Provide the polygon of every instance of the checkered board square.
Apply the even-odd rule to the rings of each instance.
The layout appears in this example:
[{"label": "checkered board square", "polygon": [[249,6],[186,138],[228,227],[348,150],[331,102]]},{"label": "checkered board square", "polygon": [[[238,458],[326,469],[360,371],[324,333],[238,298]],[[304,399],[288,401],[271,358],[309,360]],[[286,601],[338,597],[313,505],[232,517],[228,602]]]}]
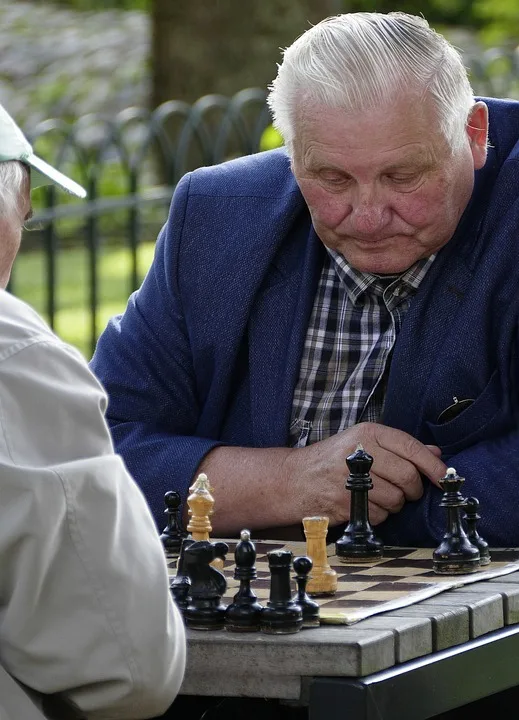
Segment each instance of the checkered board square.
[{"label": "checkered board square", "polygon": [[[328,561],[338,576],[338,590],[333,596],[313,598],[320,604],[321,623],[340,624],[350,624],[376,614],[410,605],[450,589],[457,588],[474,582],[493,578],[519,570],[519,549],[491,549],[491,563],[477,572],[463,575],[437,575],[432,568],[432,547],[423,549],[386,547],[382,559],[365,563],[343,564],[336,558],[334,544],[328,548]],[[267,553],[273,550],[289,549],[296,556],[306,554],[306,543],[287,543],[272,541],[259,541],[255,543],[257,554],[256,567],[258,576],[251,586],[261,603],[265,604],[269,599],[270,580]],[[223,571],[227,581],[227,591],[222,601],[226,604],[231,602],[240,582],[233,578],[235,540],[227,541],[229,548]],[[176,559],[168,559],[168,569],[171,576],[176,574]],[[295,581],[293,587],[295,593]]]}]

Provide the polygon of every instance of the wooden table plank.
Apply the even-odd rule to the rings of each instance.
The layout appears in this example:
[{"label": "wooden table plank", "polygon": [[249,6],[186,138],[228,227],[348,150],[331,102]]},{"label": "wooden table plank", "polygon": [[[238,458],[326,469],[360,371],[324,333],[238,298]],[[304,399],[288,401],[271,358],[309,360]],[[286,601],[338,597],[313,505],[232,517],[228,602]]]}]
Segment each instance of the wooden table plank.
[{"label": "wooden table plank", "polygon": [[432,624],[432,644],[433,652],[445,649],[467,642],[470,638],[469,628],[470,624],[468,608],[463,606],[458,607],[426,606],[423,602],[419,604],[384,613],[388,617],[429,618]]},{"label": "wooden table plank", "polygon": [[[516,586],[510,583],[496,581],[491,581],[491,585],[492,589],[500,593],[503,599],[504,621],[505,625],[511,625],[519,623],[519,585]],[[473,588],[479,588],[479,584],[475,584]]]},{"label": "wooden table plank", "polygon": [[434,611],[440,607],[463,607],[467,608],[469,615],[469,637],[473,639],[504,626],[503,598],[498,592],[491,593],[487,591],[483,593],[470,591],[469,587],[458,590],[447,592],[434,598],[434,600],[423,601],[420,605],[427,607]]},{"label": "wooden table plank", "polygon": [[505,578],[497,578],[489,582],[476,583],[470,586],[454,591],[457,593],[465,592],[478,593],[482,596],[487,596],[495,592],[501,595],[503,603],[504,625],[511,625],[519,623],[519,584],[505,581]]},{"label": "wooden table plank", "polygon": [[432,623],[430,619],[418,617],[411,618],[407,617],[388,617],[384,614],[377,616],[373,616],[353,626],[365,629],[381,629],[393,631],[395,638],[395,659],[398,664],[432,653]]},{"label": "wooden table plank", "polygon": [[[252,675],[259,678],[276,674],[279,678],[286,677],[289,684],[297,676],[355,676],[371,674],[393,666],[396,661],[396,633],[389,629],[363,629],[360,624],[351,627],[337,626],[324,626],[314,629],[308,629],[292,635],[268,635],[261,633],[232,634],[224,630],[204,632],[187,630],[188,650],[186,677],[190,678],[196,675],[202,683],[198,694],[214,694],[216,675],[219,679],[219,694],[227,694],[222,688],[229,686],[229,676],[240,677],[244,675]],[[212,677],[206,684],[204,678],[206,672]],[[258,684],[257,691],[260,695],[265,694]],[[193,686],[190,679],[187,687]],[[261,680],[262,689],[265,683]]]},{"label": "wooden table plank", "polygon": [[302,684],[303,680],[301,676],[293,676],[275,673],[273,667],[270,673],[261,674],[256,672],[254,666],[248,668],[247,673],[244,667],[240,673],[227,673],[218,668],[207,669],[200,671],[192,667],[188,664],[180,692],[184,695],[189,695],[223,697],[235,697],[266,698],[284,700],[300,700],[302,692]]}]

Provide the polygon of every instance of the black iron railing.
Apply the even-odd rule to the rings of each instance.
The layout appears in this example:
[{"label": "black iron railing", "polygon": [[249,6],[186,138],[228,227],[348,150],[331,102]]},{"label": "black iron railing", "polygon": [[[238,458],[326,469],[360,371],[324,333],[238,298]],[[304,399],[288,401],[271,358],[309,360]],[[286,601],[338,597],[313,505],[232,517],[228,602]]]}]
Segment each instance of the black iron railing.
[{"label": "black iron railing", "polygon": [[[139,108],[128,108],[111,120],[92,115],[83,117],[70,126],[59,120],[47,120],[36,127],[29,137],[36,151],[83,184],[88,189],[88,200],[78,201],[66,198],[52,186],[35,191],[35,211],[23,241],[24,252],[44,251],[44,298],[41,309],[54,329],[61,302],[60,282],[57,268],[59,253],[76,246],[84,248],[87,267],[89,329],[82,348],[87,355],[93,350],[99,331],[98,311],[102,300],[99,288],[99,258],[101,249],[111,245],[124,247],[130,258],[126,298],[142,281],[138,260],[138,249],[143,241],[152,242],[165,218],[175,184],[184,173],[202,165],[212,165],[228,159],[258,151],[262,133],[269,123],[264,91],[252,88],[241,91],[232,98],[216,95],[204,96],[192,105],[176,101],[166,102],[151,113]],[[23,298],[24,288],[21,259],[14,270],[9,289]]]}]

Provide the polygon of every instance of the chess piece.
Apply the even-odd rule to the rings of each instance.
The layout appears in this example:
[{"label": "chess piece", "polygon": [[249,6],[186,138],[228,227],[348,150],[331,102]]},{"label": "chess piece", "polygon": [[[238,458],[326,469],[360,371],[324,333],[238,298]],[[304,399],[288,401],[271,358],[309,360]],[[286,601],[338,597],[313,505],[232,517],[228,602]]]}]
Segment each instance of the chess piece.
[{"label": "chess piece", "polygon": [[294,559],[293,564],[293,568],[296,574],[295,578],[297,587],[297,592],[293,599],[296,604],[301,606],[303,614],[303,627],[317,627],[320,625],[319,614],[319,607],[318,603],[310,599],[306,591],[307,584],[312,567],[312,561],[309,557],[303,556],[299,556]]},{"label": "chess piece", "polygon": [[433,571],[439,574],[462,574],[476,572],[480,567],[480,550],[471,543],[463,527],[461,517],[461,511],[465,506],[465,500],[460,491],[465,479],[459,476],[454,468],[448,468],[445,476],[439,481],[444,493],[439,506],[447,508],[447,529],[439,546],[433,553]]},{"label": "chess piece", "polygon": [[167,517],[167,523],[160,537],[166,552],[169,556],[179,556],[183,538],[187,537],[187,532],[183,529],[180,514],[181,495],[175,491],[167,491],[164,497],[165,509],[165,513]]},{"label": "chess piece", "polygon": [[225,612],[226,608],[220,601],[226,590],[227,583],[224,575],[210,564],[217,557],[224,559],[229,547],[225,542],[194,541],[184,550],[184,567],[190,581],[190,587],[187,607],[184,611],[184,619],[188,627],[199,630],[215,630],[224,628]]},{"label": "chess piece", "polygon": [[197,478],[194,484],[189,488],[190,494],[187,499],[189,519],[187,529],[194,541],[209,541],[209,535],[212,530],[210,521],[210,517],[213,513],[214,501],[206,473],[200,473]]},{"label": "chess piece", "polygon": [[240,581],[239,591],[234,595],[233,601],[227,608],[225,618],[225,626],[227,630],[237,632],[258,631],[260,626],[260,618],[263,607],[258,601],[256,595],[251,589],[251,581],[258,577],[255,565],[256,557],[256,550],[254,544],[250,539],[250,532],[245,529],[240,532],[240,540],[237,544],[234,552],[235,562],[234,578]]},{"label": "chess piece", "polygon": [[306,539],[306,554],[312,561],[313,565],[312,572],[307,584],[306,589],[307,593],[312,597],[332,595],[337,591],[337,575],[336,571],[332,569],[328,562],[326,540],[329,518],[321,516],[303,518],[303,526]]},{"label": "chess piece", "polygon": [[480,519],[479,510],[480,503],[476,497],[468,497],[465,502],[465,518],[467,529],[467,535],[470,542],[479,549],[480,555],[480,562],[481,566],[489,565],[491,558],[488,544],[479,534],[477,528],[477,524]]},{"label": "chess piece", "polygon": [[346,482],[346,489],[351,492],[350,511],[350,520],[342,536],[336,543],[336,554],[339,561],[345,563],[370,561],[382,558],[384,546],[382,542],[375,534],[369,521],[368,504],[368,493],[373,487],[370,471],[374,458],[366,452],[359,443],[355,452],[346,458],[346,462],[349,469],[349,475]]},{"label": "chess piece", "polygon": [[290,634],[298,632],[302,628],[303,622],[302,608],[293,601],[291,595],[290,576],[291,564],[293,555],[291,551],[285,550],[274,550],[267,554],[271,576],[270,593],[269,599],[261,614],[260,627],[261,632],[269,634]]},{"label": "chess piece", "polygon": [[[197,478],[194,484],[189,488],[190,494],[187,499],[188,508],[188,512],[190,519],[187,526],[187,530],[195,541],[209,541],[209,537],[212,530],[210,519],[212,515],[215,501],[212,492],[206,473],[200,473]],[[213,566],[220,570],[223,570],[223,562],[220,558],[216,558]]]},{"label": "chess piece", "polygon": [[185,570],[185,550],[196,541],[189,538],[184,538],[181,544],[181,548],[177,564],[177,571],[175,576],[170,583],[170,591],[177,605],[182,612],[186,609],[189,602],[189,594],[191,582]]}]

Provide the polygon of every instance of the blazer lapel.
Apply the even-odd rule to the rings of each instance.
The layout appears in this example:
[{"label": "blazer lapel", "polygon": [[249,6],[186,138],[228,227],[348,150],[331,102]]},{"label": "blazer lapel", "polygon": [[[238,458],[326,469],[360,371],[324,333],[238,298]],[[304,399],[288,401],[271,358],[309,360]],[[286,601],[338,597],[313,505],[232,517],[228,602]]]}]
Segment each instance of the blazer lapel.
[{"label": "blazer lapel", "polygon": [[406,317],[395,346],[386,396],[383,423],[389,426],[399,428],[416,437],[423,420],[425,404],[430,392],[434,392],[434,388],[430,388],[431,382],[435,382],[437,364],[443,362],[445,348],[452,329],[452,318],[455,317],[471,278],[471,274],[458,258],[451,258],[447,279],[436,287],[433,276],[426,278],[427,286],[420,289]]},{"label": "blazer lapel", "polygon": [[440,252],[414,298],[402,326],[393,354],[382,423],[400,429],[420,438],[427,400],[438,390],[438,384],[446,358],[446,348],[455,347],[458,339],[453,335],[453,321],[468,289],[473,275],[465,256],[473,250],[481,221],[478,213],[469,210],[463,218],[454,237]]},{"label": "blazer lapel", "polygon": [[314,232],[306,209],[294,226],[288,244],[284,243],[273,264],[268,283],[258,293],[250,318],[249,334],[250,400],[253,443],[256,447],[285,446],[287,441],[294,386],[298,377],[300,359],[323,259],[323,247]]}]

